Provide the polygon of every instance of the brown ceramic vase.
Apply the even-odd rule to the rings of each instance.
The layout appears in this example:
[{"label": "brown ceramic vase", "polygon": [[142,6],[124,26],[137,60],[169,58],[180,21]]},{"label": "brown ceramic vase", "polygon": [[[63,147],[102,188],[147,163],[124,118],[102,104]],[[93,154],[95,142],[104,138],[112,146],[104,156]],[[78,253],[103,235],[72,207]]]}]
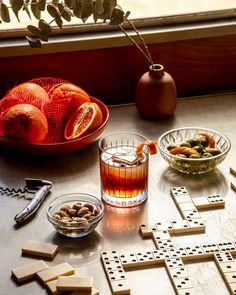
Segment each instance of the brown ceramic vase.
[{"label": "brown ceramic vase", "polygon": [[174,114],[176,108],[177,102],[177,95],[175,83],[171,75],[164,71],[164,67],[159,64],[153,64],[149,69],[149,71],[142,75],[138,83],[136,91],[136,105],[139,115],[144,118],[154,120],[164,118]]}]

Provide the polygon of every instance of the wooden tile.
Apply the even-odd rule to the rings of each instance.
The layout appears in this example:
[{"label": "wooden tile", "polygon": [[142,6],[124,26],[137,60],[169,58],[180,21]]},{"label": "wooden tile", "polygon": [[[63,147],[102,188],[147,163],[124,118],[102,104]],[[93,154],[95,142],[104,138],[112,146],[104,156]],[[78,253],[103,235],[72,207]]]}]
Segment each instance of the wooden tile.
[{"label": "wooden tile", "polygon": [[107,275],[110,281],[122,280],[126,279],[125,271],[121,269],[119,270],[117,270],[107,271]]},{"label": "wooden tile", "polygon": [[185,233],[189,231],[189,225],[187,221],[188,220],[179,220],[175,221],[172,221],[173,231],[174,234],[178,234]]},{"label": "wooden tile", "polygon": [[144,237],[151,236],[153,232],[157,231],[157,229],[155,225],[155,224],[151,226],[147,224],[141,224],[139,227],[141,235]]},{"label": "wooden tile", "polygon": [[110,282],[111,289],[113,294],[116,295],[123,295],[130,294],[130,288],[127,280],[118,280],[120,281],[116,281]]},{"label": "wooden tile", "polygon": [[140,266],[148,265],[152,265],[155,264],[155,261],[152,251],[146,251],[142,252],[137,252],[136,255],[137,258]]},{"label": "wooden tile", "polygon": [[117,260],[113,260],[109,261],[105,260],[106,261],[102,260],[104,268],[107,270],[110,270],[123,269],[122,264],[120,260],[121,259]]},{"label": "wooden tile", "polygon": [[228,241],[230,242],[225,242],[217,244],[220,250],[220,251],[224,251],[228,252],[229,250],[233,255],[236,251],[236,247],[234,242],[232,242]]},{"label": "wooden tile", "polygon": [[173,227],[171,221],[157,221],[156,223],[156,227],[158,231],[167,230],[169,230],[167,231],[171,234],[173,231]]},{"label": "wooden tile", "polygon": [[169,275],[170,276],[174,278],[181,278],[188,277],[188,275],[187,271],[185,267],[181,267],[179,268],[170,268],[168,269]]},{"label": "wooden tile", "polygon": [[30,240],[26,242],[26,243],[21,249],[23,254],[27,254],[35,256],[39,256],[53,259],[54,257],[58,251],[58,246],[54,244],[41,242],[40,241]]},{"label": "wooden tile", "polygon": [[113,250],[111,251],[105,251],[101,253],[101,256],[104,261],[116,260],[119,259],[117,251]]},{"label": "wooden tile", "polygon": [[218,194],[213,195],[207,196],[208,199],[211,205],[211,207],[223,207],[225,206],[225,202],[222,196]]},{"label": "wooden tile", "polygon": [[199,293],[196,293],[195,289],[194,288],[191,288],[187,289],[177,290],[176,293],[178,295],[199,295]]},{"label": "wooden tile", "polygon": [[162,231],[156,231],[152,232],[152,235],[153,239],[158,240],[156,241],[160,240],[164,240],[172,238],[171,237],[168,231],[169,230],[164,230]]},{"label": "wooden tile", "polygon": [[193,202],[192,201],[190,202],[182,203],[178,204],[178,207],[182,212],[185,211],[197,210],[197,209]]},{"label": "wooden tile", "polygon": [[59,276],[57,282],[57,290],[62,291],[90,291],[92,290],[93,278],[92,276]]},{"label": "wooden tile", "polygon": [[214,256],[215,261],[219,262],[217,263],[223,262],[227,262],[234,261],[233,257],[230,252],[221,252],[219,253],[215,253]]},{"label": "wooden tile", "polygon": [[39,260],[34,262],[33,262],[16,268],[11,271],[13,277],[15,277],[18,282],[22,282],[26,280],[30,279],[35,276],[38,272],[43,271],[50,268],[48,266],[43,260]]},{"label": "wooden tile", "polygon": [[135,253],[133,252],[134,253],[125,254],[121,254],[120,257],[121,263],[124,268],[124,269],[133,267],[137,267],[139,264],[138,259]]},{"label": "wooden tile", "polygon": [[189,289],[193,288],[193,286],[191,282],[189,277],[186,277],[182,278],[173,278],[172,281],[175,288],[177,290]]},{"label": "wooden tile", "polygon": [[209,254],[205,256],[208,257],[212,257],[213,252],[214,253],[216,253],[220,252],[220,250],[218,246],[216,245],[218,244],[205,244],[200,246],[202,247],[202,248],[205,254]]},{"label": "wooden tile", "polygon": [[169,268],[173,269],[171,268],[177,268],[184,267],[184,266],[183,262],[181,258],[167,258],[169,259],[165,259],[165,262],[166,268],[170,269]]},{"label": "wooden tile", "polygon": [[186,251],[185,248],[180,247],[176,247],[172,249],[169,249],[169,252],[171,256],[171,258],[179,257],[183,259],[184,261],[185,257],[187,257],[188,256]]},{"label": "wooden tile", "polygon": [[43,283],[47,283],[49,281],[57,279],[60,276],[68,276],[74,274],[74,270],[69,264],[65,262],[51,267],[45,270],[38,272],[37,275],[39,278]]},{"label": "wooden tile", "polygon": [[235,176],[236,176],[236,169],[231,167],[230,168],[230,173]]},{"label": "wooden tile", "polygon": [[236,193],[236,184],[235,184],[231,182],[231,187]]},{"label": "wooden tile", "polygon": [[222,273],[236,272],[236,262],[234,261],[232,262],[219,262],[218,265],[219,267],[222,271]]},{"label": "wooden tile", "polygon": [[180,212],[183,218],[188,220],[189,219],[200,219],[201,217],[197,209],[193,210],[183,211]]},{"label": "wooden tile", "polygon": [[155,261],[157,264],[164,263],[164,260],[167,258],[171,258],[171,256],[168,249],[164,249],[160,250],[155,250],[152,252],[154,257]]},{"label": "wooden tile", "polygon": [[207,197],[195,197],[193,198],[192,199],[192,200],[195,205],[197,209],[204,209],[209,208],[210,204],[209,199],[208,201]]},{"label": "wooden tile", "polygon": [[203,258],[205,258],[206,255],[200,245],[194,245],[196,246],[186,247],[185,248],[185,249],[187,253],[187,260],[193,260]]},{"label": "wooden tile", "polygon": [[99,291],[97,289],[93,288],[92,287],[92,291],[75,291],[69,294],[72,295],[99,295]]},{"label": "wooden tile", "polygon": [[196,218],[194,219],[189,219],[187,220],[189,227],[191,230],[188,231],[195,232],[205,232],[205,224],[202,218]]},{"label": "wooden tile", "polygon": [[170,249],[175,247],[175,246],[171,239],[166,239],[168,240],[154,240],[155,246],[156,244],[157,249]]}]

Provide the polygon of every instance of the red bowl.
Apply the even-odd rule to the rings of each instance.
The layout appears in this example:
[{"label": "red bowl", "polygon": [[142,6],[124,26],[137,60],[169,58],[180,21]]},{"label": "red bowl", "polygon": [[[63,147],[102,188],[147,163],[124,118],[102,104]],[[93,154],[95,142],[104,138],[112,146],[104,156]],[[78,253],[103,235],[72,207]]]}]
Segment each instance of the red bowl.
[{"label": "red bowl", "polygon": [[103,115],[103,121],[101,126],[93,132],[87,135],[77,139],[69,141],[57,143],[33,144],[23,142],[11,139],[4,136],[0,134],[0,143],[10,149],[22,152],[29,154],[44,155],[56,155],[69,153],[77,151],[82,149],[86,147],[96,141],[103,132],[108,121],[109,117],[109,111],[105,104],[99,100],[91,96],[91,101],[97,103],[101,110]]}]

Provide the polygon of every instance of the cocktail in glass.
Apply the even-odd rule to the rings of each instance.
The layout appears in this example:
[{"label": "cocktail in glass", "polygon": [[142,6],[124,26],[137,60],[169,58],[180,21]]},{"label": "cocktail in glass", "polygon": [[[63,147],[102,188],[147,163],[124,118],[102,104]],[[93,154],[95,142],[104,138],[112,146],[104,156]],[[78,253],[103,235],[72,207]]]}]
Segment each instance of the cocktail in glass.
[{"label": "cocktail in glass", "polygon": [[116,133],[105,137],[99,142],[100,156],[101,193],[103,201],[108,204],[117,207],[134,207],[140,205],[147,199],[148,193],[148,168],[149,156],[147,148],[143,149],[137,156],[137,148],[140,143],[147,141],[146,137],[133,133]]}]

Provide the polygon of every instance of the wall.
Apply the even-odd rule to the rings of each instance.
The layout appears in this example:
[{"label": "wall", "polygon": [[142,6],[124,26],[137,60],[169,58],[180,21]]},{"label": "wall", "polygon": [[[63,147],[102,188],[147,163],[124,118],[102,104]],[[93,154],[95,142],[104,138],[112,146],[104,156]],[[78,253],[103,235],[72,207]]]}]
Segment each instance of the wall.
[{"label": "wall", "polygon": [[[123,47],[84,51],[13,57],[4,57],[0,58],[0,96],[2,97],[7,90],[14,85],[36,77],[47,76],[52,76],[66,79],[84,88],[89,94],[98,98],[108,104],[114,104],[134,101],[135,89],[139,78],[148,68],[148,64],[139,51],[133,46]],[[178,97],[197,95],[215,92],[236,90],[236,43],[235,36],[225,36],[223,37],[205,38],[196,40],[180,41],[150,45],[150,49],[153,56],[154,61],[163,64],[165,68],[173,77],[176,83],[178,93]]]}]

